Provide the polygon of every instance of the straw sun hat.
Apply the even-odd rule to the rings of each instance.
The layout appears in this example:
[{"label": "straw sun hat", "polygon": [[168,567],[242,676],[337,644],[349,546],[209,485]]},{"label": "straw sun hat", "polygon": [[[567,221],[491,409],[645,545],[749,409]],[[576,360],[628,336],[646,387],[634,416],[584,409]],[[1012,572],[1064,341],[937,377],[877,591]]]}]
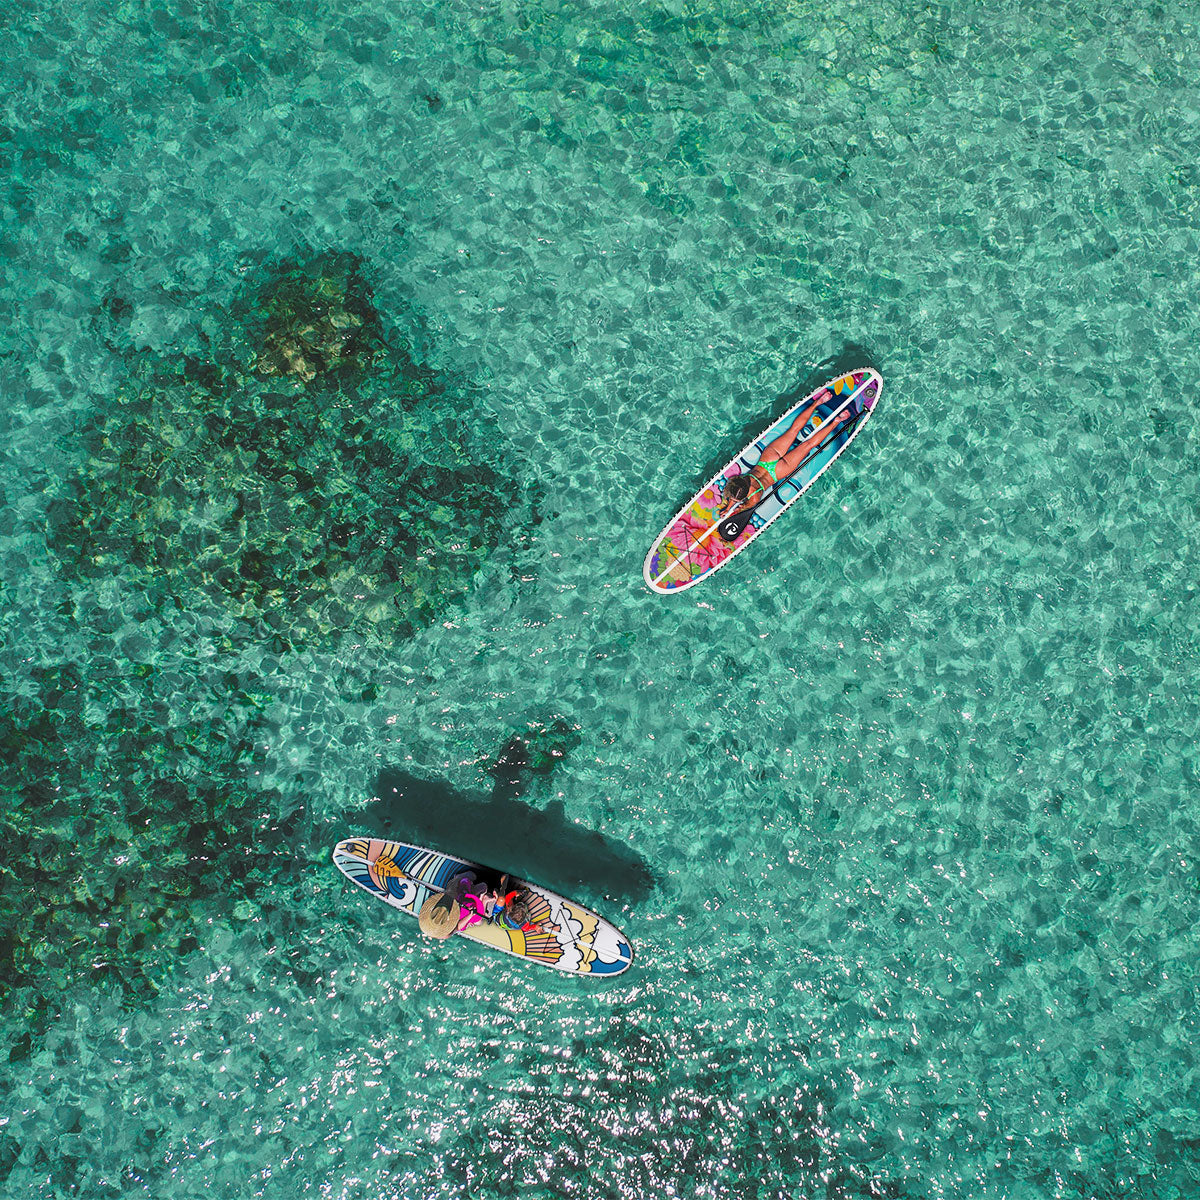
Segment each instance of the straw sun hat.
[{"label": "straw sun hat", "polygon": [[460,907],[457,901],[443,892],[430,896],[421,907],[419,914],[419,925],[422,932],[437,939],[445,939],[455,931],[460,915]]}]

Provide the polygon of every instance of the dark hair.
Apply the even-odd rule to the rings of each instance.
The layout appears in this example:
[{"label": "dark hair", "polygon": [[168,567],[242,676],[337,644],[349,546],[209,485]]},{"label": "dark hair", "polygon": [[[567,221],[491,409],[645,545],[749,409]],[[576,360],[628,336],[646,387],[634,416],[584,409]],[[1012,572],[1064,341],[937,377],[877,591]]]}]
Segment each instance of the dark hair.
[{"label": "dark hair", "polygon": [[727,481],[724,491],[723,499],[727,501],[731,500],[739,502],[745,499],[749,496],[752,485],[755,481],[751,472],[745,472],[732,478]]}]

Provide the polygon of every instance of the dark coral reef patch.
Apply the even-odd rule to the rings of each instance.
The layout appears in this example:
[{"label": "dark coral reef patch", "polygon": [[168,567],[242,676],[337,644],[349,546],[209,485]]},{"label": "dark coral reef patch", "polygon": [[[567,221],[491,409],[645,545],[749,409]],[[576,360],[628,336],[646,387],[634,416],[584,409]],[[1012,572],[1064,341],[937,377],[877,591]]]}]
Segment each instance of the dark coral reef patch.
[{"label": "dark coral reef patch", "polygon": [[127,669],[110,659],[93,661],[86,671],[71,663],[43,664],[20,682],[0,718],[0,788],[7,800],[0,810],[0,1006],[20,1008],[32,1033],[54,1014],[61,999],[83,987],[109,988],[124,1005],[141,1004],[156,993],[178,961],[211,933],[210,919],[250,912],[266,876],[260,864],[291,837],[299,812],[254,782],[264,751],[254,735],[262,720],[262,697],[232,688],[181,697],[166,680],[160,697],[153,667]]},{"label": "dark coral reef patch", "polygon": [[[696,1194],[731,1200],[903,1200],[904,1184],[873,1169],[881,1147],[867,1142],[846,1149],[830,1136],[830,1114],[838,1098],[835,1089],[806,1068],[802,1046],[776,1045],[772,1057],[789,1081],[773,1085],[762,1078],[769,1064],[744,1049],[708,1041],[705,1034],[675,1025],[664,1031],[630,1023],[608,1030],[602,1038],[578,1038],[531,1059],[528,1086],[508,1098],[487,1094],[489,1120],[468,1126],[452,1148],[436,1155],[440,1175],[468,1195],[517,1197],[535,1193],[548,1172],[553,1172],[557,1198],[636,1197]],[[598,1193],[596,1178],[612,1181]]]},{"label": "dark coral reef patch", "polygon": [[391,639],[409,636],[469,589],[489,550],[530,526],[522,486],[502,472],[488,448],[496,439],[477,436],[466,417],[473,399],[468,386],[436,375],[417,361],[402,338],[386,333],[356,256],[328,254],[284,263],[236,302],[225,322],[210,322],[210,355],[175,360],[130,350],[128,381],[87,420],[82,430],[84,463],[49,507],[49,541],[69,570],[80,575],[122,573],[153,594],[184,598],[197,590],[288,643],[374,628]]},{"label": "dark coral reef patch", "polygon": [[554,716],[547,722],[535,719],[528,722],[524,730],[513,734],[504,744],[488,770],[499,788],[508,790],[514,797],[523,794],[528,776],[547,775],[580,743],[582,736],[578,726],[572,724],[560,716]]}]

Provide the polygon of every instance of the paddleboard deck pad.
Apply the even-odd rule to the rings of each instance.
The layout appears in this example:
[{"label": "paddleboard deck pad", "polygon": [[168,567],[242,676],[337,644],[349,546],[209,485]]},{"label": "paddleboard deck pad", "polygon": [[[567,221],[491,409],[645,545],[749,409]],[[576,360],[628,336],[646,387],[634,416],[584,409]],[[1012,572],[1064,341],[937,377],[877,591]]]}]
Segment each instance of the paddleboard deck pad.
[{"label": "paddleboard deck pad", "polygon": [[[632,963],[632,947],[622,934],[598,915],[535,884],[513,878],[507,887],[525,889],[530,897],[530,923],[540,927],[528,933],[486,920],[469,926],[458,935],[521,958],[570,973],[610,977],[625,971]],[[350,881],[394,908],[416,918],[428,898],[456,888],[464,878],[486,882],[498,878],[499,872],[431,850],[395,841],[361,837],[342,840],[333,849],[333,862]]]},{"label": "paddleboard deck pad", "polygon": [[[819,478],[854,440],[872,414],[883,388],[880,374],[865,367],[832,379],[807,395],[740,452],[680,510],[655,541],[644,562],[643,575],[649,589],[662,595],[684,591],[712,575],[751,543]],[[844,409],[851,416],[831,429],[827,441],[818,443],[798,469],[770,492],[741,532],[730,542],[717,531],[724,517],[721,510],[725,488],[731,479],[752,469],[768,445],[786,432],[798,414],[825,388],[831,397],[817,406],[810,421],[798,432],[797,441],[818,430]]]}]

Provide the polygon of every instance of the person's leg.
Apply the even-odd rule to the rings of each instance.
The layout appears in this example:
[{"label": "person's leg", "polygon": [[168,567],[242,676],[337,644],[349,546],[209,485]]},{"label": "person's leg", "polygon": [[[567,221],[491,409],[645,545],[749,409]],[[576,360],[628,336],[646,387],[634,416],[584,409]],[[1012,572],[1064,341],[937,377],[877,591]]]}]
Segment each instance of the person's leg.
[{"label": "person's leg", "polygon": [[800,430],[808,421],[817,407],[833,396],[828,390],[823,388],[795,419],[786,433],[775,439],[764,449],[760,457],[760,461],[766,460],[783,459],[791,446]]},{"label": "person's leg", "polygon": [[849,410],[845,410],[835,418],[832,425],[824,424],[781,458],[777,470],[777,478],[781,480],[793,473],[801,464],[814,447],[826,438],[830,432],[851,418]]}]

